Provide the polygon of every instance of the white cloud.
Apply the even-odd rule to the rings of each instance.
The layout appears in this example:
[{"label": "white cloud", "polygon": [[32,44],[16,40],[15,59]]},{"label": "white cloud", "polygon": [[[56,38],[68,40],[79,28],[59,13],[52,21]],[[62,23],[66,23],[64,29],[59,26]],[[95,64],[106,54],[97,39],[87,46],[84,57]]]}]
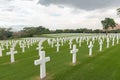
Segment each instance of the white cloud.
[{"label": "white cloud", "polygon": [[0,1],[0,25],[9,25],[7,26],[14,25],[30,25],[37,26],[41,25],[51,29],[69,29],[84,28],[97,29],[101,29],[102,27],[100,21],[106,17],[110,17],[114,18],[118,23],[120,20],[116,14],[116,11],[117,7],[109,8],[105,8],[99,9],[88,11],[80,9],[76,9],[71,7],[69,7],[62,5],[55,5],[45,6],[38,4],[37,5],[37,0],[14,0],[8,1],[10,0],[3,0],[5,1]]}]

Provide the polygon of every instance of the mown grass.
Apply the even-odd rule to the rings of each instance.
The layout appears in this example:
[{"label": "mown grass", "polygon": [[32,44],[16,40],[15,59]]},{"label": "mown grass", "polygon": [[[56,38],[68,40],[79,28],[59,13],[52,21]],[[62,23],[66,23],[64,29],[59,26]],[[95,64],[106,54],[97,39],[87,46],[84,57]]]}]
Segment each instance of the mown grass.
[{"label": "mown grass", "polygon": [[[89,49],[88,48],[85,41],[80,48],[77,43],[77,49],[78,47],[79,51],[77,54],[77,61],[76,65],[74,65],[70,62],[72,62],[72,56],[70,53],[68,42],[62,46],[60,46],[60,52],[57,53],[56,51],[56,47],[52,48],[51,48],[50,44],[49,46],[46,40],[43,45],[46,52],[46,57],[49,56],[50,56],[51,59],[49,63],[48,61],[46,65],[47,71],[47,75],[46,80],[119,80],[120,78],[120,56],[119,51],[120,45],[111,46],[111,42],[110,44],[110,48],[107,49],[106,46],[106,42],[104,42],[103,52],[99,52],[99,46],[97,40],[95,43],[93,49],[93,53],[92,57],[89,57],[88,54]],[[5,55],[8,50],[3,51],[3,57],[0,57],[0,80],[39,80],[40,70],[40,66],[35,66],[34,64],[34,60],[39,59],[38,52],[36,49],[37,45],[37,43],[28,49],[26,47],[25,52],[26,53],[22,53],[21,49],[20,49],[17,44],[16,50],[18,51],[18,54],[15,54],[15,58],[16,62],[11,64],[10,61],[10,56],[7,56]],[[74,40],[74,44],[76,44],[75,42]]]},{"label": "mown grass", "polygon": [[[75,37],[80,36],[91,36],[95,35],[93,36],[98,35],[102,35],[99,33],[95,34],[97,33],[88,34],[90,33],[57,33],[55,34],[46,34],[38,35],[36,36],[45,37],[53,38],[60,37],[71,37],[72,36],[74,37],[77,36]],[[101,34],[104,35],[106,34]]]}]

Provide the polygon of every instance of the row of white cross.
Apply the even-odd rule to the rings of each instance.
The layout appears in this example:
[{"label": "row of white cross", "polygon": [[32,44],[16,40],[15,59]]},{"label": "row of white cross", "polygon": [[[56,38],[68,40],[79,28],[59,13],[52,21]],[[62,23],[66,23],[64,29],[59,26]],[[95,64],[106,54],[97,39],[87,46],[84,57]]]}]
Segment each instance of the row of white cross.
[{"label": "row of white cross", "polygon": [[[50,47],[54,47],[55,42],[56,44],[55,46],[57,47],[56,51],[59,52],[60,42],[63,47],[63,44],[67,42],[68,40],[69,42],[69,48],[73,50],[69,50],[71,51],[70,52],[72,55],[72,63],[75,64],[76,62],[76,54],[78,51],[78,50],[75,44],[74,45],[72,41],[75,39],[76,39],[76,43],[79,43],[79,47],[81,47],[83,41],[86,41],[89,49],[89,56],[92,56],[92,51],[93,45],[96,39],[97,38],[99,42],[99,51],[103,51],[102,50],[103,41],[106,39],[107,46],[105,47],[109,48],[110,40],[111,38],[112,42],[112,46],[114,46],[115,42],[115,36],[113,37],[109,36],[108,38],[108,35],[105,39],[105,36],[99,37],[94,36],[90,37],[83,37],[77,38],[79,37],[75,38],[77,37],[67,38],[62,38],[58,39],[60,38],[54,39],[55,38],[51,39],[48,39],[48,44],[52,46]],[[25,41],[20,41],[16,40],[18,41],[8,42],[6,44],[6,48],[7,50],[10,43],[12,45],[10,49],[10,52],[7,52],[7,55],[11,55],[11,63],[15,62],[14,55],[15,53],[16,55],[17,51],[15,51],[15,47],[18,42],[20,46],[21,49],[22,47],[22,51],[24,54],[25,50],[26,44],[28,48],[33,45],[33,43],[40,41],[38,45],[38,48],[37,49],[39,52],[40,59],[36,60],[35,60],[34,64],[37,65],[41,64],[40,65],[40,78],[42,79],[46,77],[46,68],[45,63],[49,61],[50,61],[50,57],[45,57],[45,51],[42,51],[43,47],[42,48],[42,44],[45,40],[46,39],[39,41],[41,40],[29,40],[29,38],[27,42],[27,40]],[[0,56],[2,56],[2,50],[4,50],[3,48],[3,44],[1,44],[0,49]],[[118,45],[119,42],[119,37],[117,35],[116,39]],[[92,42],[91,40],[92,38]],[[89,43],[90,41],[90,45]],[[72,48],[73,46],[73,49]]]},{"label": "row of white cross", "polygon": [[[7,46],[11,46],[10,47],[10,52],[7,52],[6,55],[10,55],[11,56],[10,59],[11,63],[15,62],[14,54],[18,53],[19,52],[15,51],[15,48],[18,42],[21,49],[22,47],[22,53],[24,53],[25,52],[26,44],[28,49],[29,48],[31,44],[32,47],[33,43],[40,41],[42,40],[40,39],[41,40],[37,39],[39,40],[34,39],[32,40],[20,40],[6,41],[1,41],[0,52],[0,57],[4,56],[2,55],[2,51],[5,50],[4,47],[4,43],[7,47],[5,48],[8,49],[9,47]],[[44,38],[43,41],[45,40]]]},{"label": "row of white cross", "polygon": [[[46,68],[45,63],[49,61],[50,61],[50,57],[45,57],[45,52],[40,50],[44,48],[40,48],[40,49],[39,53],[41,57],[39,58],[41,59],[35,60],[34,64],[37,65],[41,64],[40,65],[40,78],[42,79],[46,77]],[[72,63],[75,64],[76,62],[76,54],[78,51],[78,50],[75,44],[74,43],[73,48],[70,52],[72,55]],[[87,42],[87,44],[89,49],[89,56],[92,56],[92,51],[94,41],[95,42],[94,38],[92,42],[91,40],[89,46]],[[100,46],[99,51],[102,51],[103,40],[101,39],[99,40],[99,44]],[[55,46],[58,48],[56,50],[58,53],[59,51],[60,44],[58,39],[57,38],[57,42]],[[49,44],[53,45],[50,47],[53,47],[54,46],[54,42],[55,40],[51,42],[49,41],[51,40],[48,40],[48,44]],[[69,42],[70,47],[69,47],[71,50],[72,46],[72,39],[70,39]],[[109,41],[110,41],[108,37],[107,38],[107,48],[109,48]],[[81,44],[82,40],[80,38],[80,42],[79,40],[80,44],[79,45],[81,48]],[[114,38],[112,44],[114,47]],[[62,41],[62,45],[63,43],[65,41]],[[117,43],[118,45],[118,41],[117,39]],[[76,40],[78,40],[77,38]]]}]

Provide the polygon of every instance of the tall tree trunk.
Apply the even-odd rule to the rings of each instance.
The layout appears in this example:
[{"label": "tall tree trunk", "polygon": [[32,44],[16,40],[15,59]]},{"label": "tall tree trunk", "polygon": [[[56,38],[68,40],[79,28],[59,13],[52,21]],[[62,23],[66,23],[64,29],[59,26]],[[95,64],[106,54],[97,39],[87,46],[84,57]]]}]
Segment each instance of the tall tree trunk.
[{"label": "tall tree trunk", "polygon": [[108,34],[108,30],[106,28],[106,37]]}]

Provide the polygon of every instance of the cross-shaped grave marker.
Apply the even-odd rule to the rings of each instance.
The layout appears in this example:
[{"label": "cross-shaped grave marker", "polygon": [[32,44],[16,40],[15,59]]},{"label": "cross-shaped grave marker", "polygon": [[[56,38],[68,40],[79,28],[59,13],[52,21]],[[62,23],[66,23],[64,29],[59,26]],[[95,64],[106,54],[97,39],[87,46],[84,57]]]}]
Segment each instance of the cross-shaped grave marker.
[{"label": "cross-shaped grave marker", "polygon": [[36,65],[39,65],[40,63],[40,79],[42,79],[46,77],[46,62],[50,61],[50,57],[45,57],[45,51],[41,51],[40,58],[40,59],[34,61],[35,66]]},{"label": "cross-shaped grave marker", "polygon": [[90,43],[88,47],[89,49],[89,56],[92,56],[92,51],[93,45],[91,40]]},{"label": "cross-shaped grave marker", "polygon": [[17,51],[14,51],[14,48],[10,48],[10,52],[7,52],[7,55],[11,55],[11,63],[15,62],[14,55],[15,53],[16,55]]},{"label": "cross-shaped grave marker", "polygon": [[101,38],[99,44],[100,48],[99,46],[99,51],[102,51],[102,48],[103,42]]},{"label": "cross-shaped grave marker", "polygon": [[2,51],[4,50],[0,45],[0,57],[2,57]]},{"label": "cross-shaped grave marker", "polygon": [[56,45],[57,49],[57,52],[59,52],[59,49],[60,45],[58,41]]},{"label": "cross-shaped grave marker", "polygon": [[24,43],[22,43],[20,47],[21,49],[22,47],[22,51],[24,54],[25,50],[25,46],[26,47]]},{"label": "cross-shaped grave marker", "polygon": [[71,50],[72,58],[72,63],[75,64],[76,62],[76,53],[78,52],[78,48],[77,50],[75,43],[73,46],[73,49]]}]

